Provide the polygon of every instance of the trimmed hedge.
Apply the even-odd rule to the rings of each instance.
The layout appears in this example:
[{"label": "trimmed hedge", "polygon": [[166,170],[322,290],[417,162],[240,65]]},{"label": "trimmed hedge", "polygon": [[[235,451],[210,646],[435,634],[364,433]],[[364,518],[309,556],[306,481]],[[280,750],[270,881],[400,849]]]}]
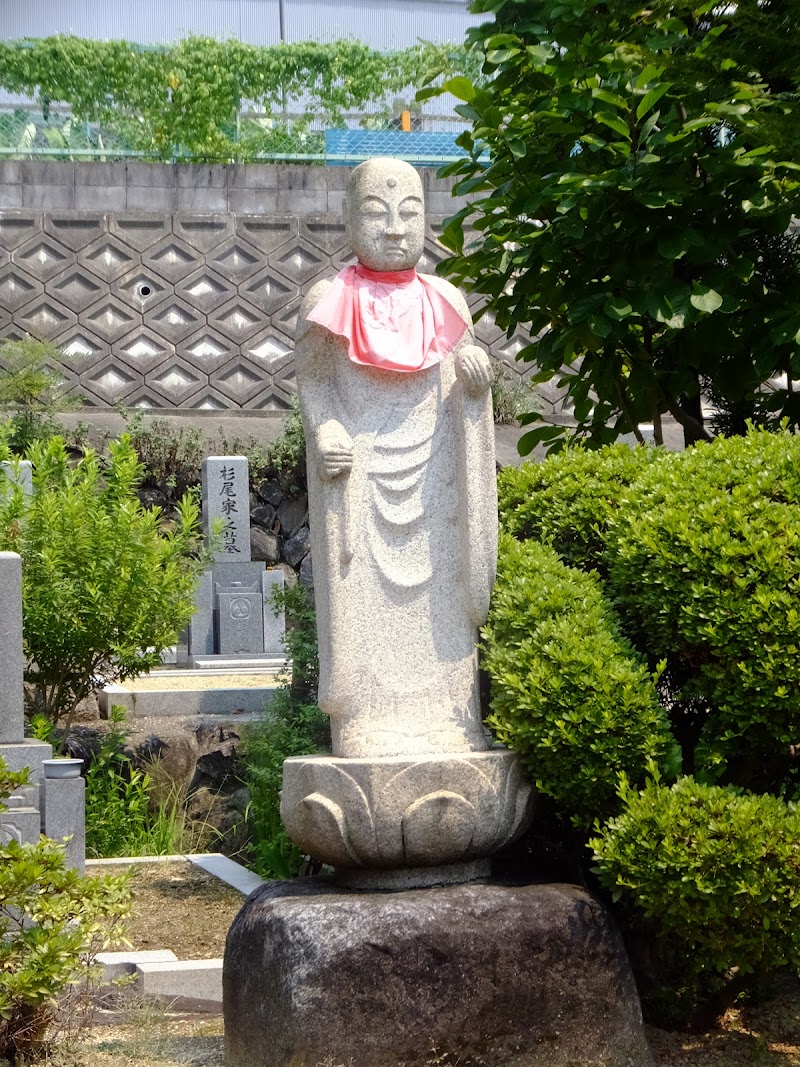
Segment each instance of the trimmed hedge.
[{"label": "trimmed hedge", "polygon": [[639,474],[659,461],[664,452],[643,447],[632,449],[621,443],[596,451],[573,448],[549,458],[544,462],[503,469],[498,478],[499,511],[503,528],[520,540],[535,540],[549,543],[568,564],[585,569],[595,568],[604,572],[605,529],[617,510],[624,491]]},{"label": "trimmed hedge", "polygon": [[498,576],[483,642],[483,663],[492,680],[492,712],[487,721],[499,740],[518,752],[528,772],[541,791],[551,796],[577,827],[589,828],[597,817],[606,818],[619,809],[618,784],[623,772],[636,782],[643,781],[649,763],[662,761],[669,743],[668,729],[656,695],[653,676],[618,630],[613,611],[604,599],[598,578],[567,567],[552,549],[532,542],[521,544],[505,534],[501,539]]},{"label": "trimmed hedge", "polygon": [[756,748],[775,755],[800,741],[800,436],[754,430],[744,438],[718,439],[679,454],[666,456],[632,483],[609,527],[605,558],[609,571],[609,590],[622,615],[625,633],[655,661],[666,657],[674,684],[670,699],[702,706],[709,717],[703,736],[716,760],[731,752]]},{"label": "trimmed hedge", "polygon": [[744,988],[756,977],[787,966],[800,971],[800,810],[769,795],[741,794],[733,789],[701,784],[686,776],[670,788],[652,780],[641,791],[628,793],[625,811],[608,822],[591,842],[596,863],[595,871],[616,900],[635,906],[646,916],[657,921],[659,940],[677,950],[674,984],[669,984],[673,1015],[687,1014],[700,1002],[725,989],[734,971],[738,988]]}]

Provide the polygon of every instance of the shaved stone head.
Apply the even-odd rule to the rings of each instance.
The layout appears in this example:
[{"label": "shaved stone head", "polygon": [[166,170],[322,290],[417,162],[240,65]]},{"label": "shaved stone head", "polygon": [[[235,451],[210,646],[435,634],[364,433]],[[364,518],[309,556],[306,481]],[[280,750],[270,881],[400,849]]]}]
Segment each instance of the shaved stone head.
[{"label": "shaved stone head", "polygon": [[360,262],[369,269],[377,271],[400,271],[416,266],[424,247],[425,220],[422,184],[417,171],[406,162],[391,158],[374,158],[356,167],[350,176],[344,207],[344,216],[349,244]]}]

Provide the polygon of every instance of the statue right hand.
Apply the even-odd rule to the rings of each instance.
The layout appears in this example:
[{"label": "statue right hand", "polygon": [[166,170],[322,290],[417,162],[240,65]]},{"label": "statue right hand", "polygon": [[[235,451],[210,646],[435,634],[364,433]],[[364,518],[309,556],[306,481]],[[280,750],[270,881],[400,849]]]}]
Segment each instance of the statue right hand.
[{"label": "statue right hand", "polygon": [[344,473],[349,473],[352,467],[353,457],[352,440],[344,428],[338,422],[332,421],[321,426],[318,435],[317,447],[319,452],[322,476],[327,480],[332,480]]}]

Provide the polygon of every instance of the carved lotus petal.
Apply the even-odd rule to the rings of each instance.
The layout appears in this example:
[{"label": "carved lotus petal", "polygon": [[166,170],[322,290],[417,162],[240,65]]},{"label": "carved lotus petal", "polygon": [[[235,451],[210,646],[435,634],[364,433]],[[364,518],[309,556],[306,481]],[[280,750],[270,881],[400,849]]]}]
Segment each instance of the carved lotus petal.
[{"label": "carved lotus petal", "polygon": [[430,793],[414,802],[404,812],[401,820],[405,859],[408,866],[423,866],[434,863],[458,862],[467,855],[474,834],[476,823],[476,810],[464,797],[446,790],[439,790]]}]

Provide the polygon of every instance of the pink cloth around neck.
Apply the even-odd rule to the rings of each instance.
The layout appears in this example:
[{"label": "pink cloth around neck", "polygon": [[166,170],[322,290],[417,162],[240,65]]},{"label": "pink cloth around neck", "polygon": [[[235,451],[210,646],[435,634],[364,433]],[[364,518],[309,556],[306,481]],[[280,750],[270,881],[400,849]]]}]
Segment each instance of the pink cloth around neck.
[{"label": "pink cloth around neck", "polygon": [[468,324],[456,307],[431,280],[414,269],[392,272],[374,272],[357,263],[341,271],[334,280],[331,288],[310,313],[307,319],[348,340],[349,359],[356,363],[399,372],[413,372],[426,369],[438,363],[451,351],[467,329]]}]

